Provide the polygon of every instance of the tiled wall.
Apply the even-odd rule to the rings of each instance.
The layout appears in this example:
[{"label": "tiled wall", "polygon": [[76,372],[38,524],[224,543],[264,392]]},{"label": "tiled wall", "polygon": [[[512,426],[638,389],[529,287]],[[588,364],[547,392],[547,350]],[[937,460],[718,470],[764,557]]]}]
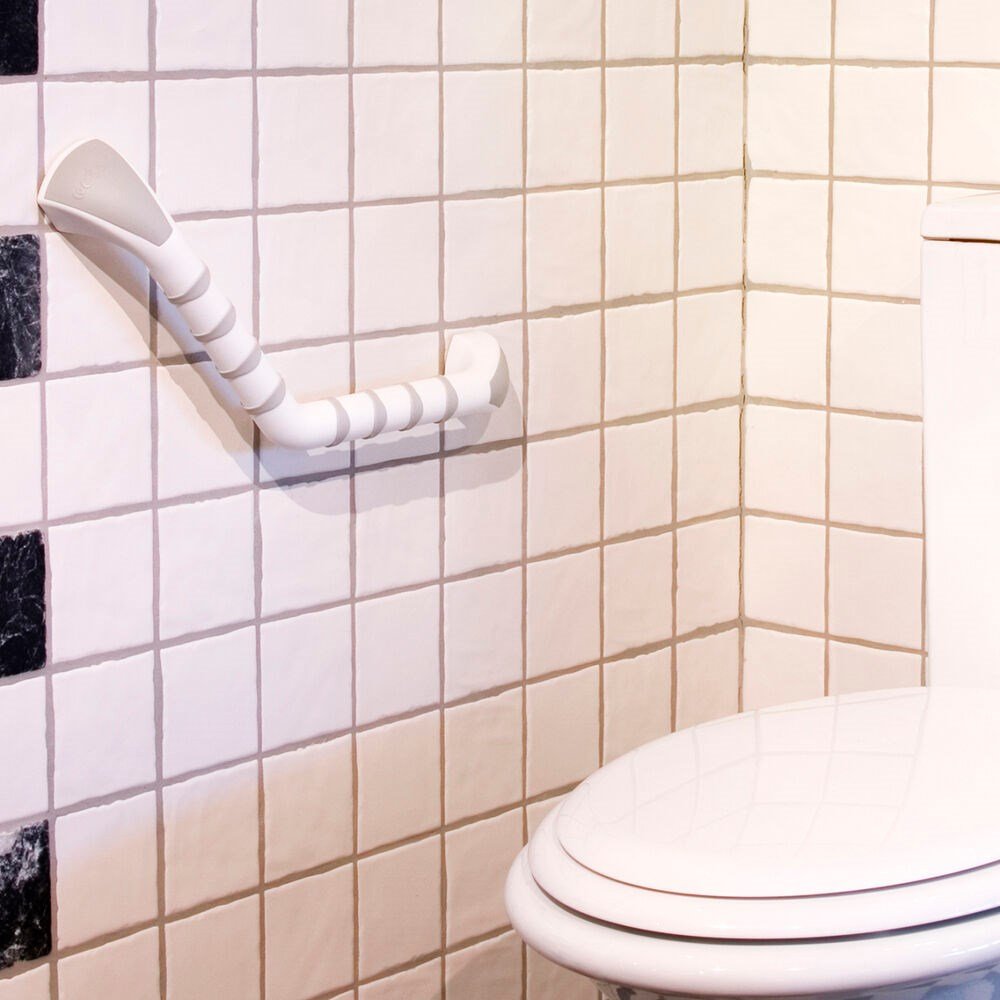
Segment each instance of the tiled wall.
[{"label": "tiled wall", "polygon": [[[250,1000],[592,997],[592,989],[524,951],[507,926],[500,893],[504,871],[533,824],[568,786],[634,743],[739,706],[740,456],[744,187],[742,2],[636,0],[48,0],[0,1],[0,429],[0,1000]],[[52,234],[37,217],[33,196],[44,165],[71,141],[92,134],[112,140],[151,180],[297,393],[322,395],[436,372],[452,331],[484,326],[504,344],[515,388],[493,417],[314,455],[289,454],[260,442],[171,312],[127,257]]]}]

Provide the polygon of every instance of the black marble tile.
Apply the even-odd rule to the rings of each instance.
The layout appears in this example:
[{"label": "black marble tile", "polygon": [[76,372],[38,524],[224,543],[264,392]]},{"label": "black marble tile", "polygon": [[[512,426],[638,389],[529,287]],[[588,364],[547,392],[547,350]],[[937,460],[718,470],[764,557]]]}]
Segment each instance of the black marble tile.
[{"label": "black marble tile", "polygon": [[47,955],[51,950],[51,903],[48,823],[43,821],[6,833],[0,833],[0,970],[20,961],[29,961]]},{"label": "black marble tile", "polygon": [[0,0],[0,75],[29,75],[37,72],[39,44],[38,27],[38,0]]},{"label": "black marble tile", "polygon": [[0,678],[40,669],[44,666],[46,657],[45,556],[44,543],[40,532],[32,531],[13,536],[0,536]]},{"label": "black marble tile", "polygon": [[39,238],[31,233],[0,238],[0,380],[22,379],[38,373],[41,365],[40,275],[40,251]]}]

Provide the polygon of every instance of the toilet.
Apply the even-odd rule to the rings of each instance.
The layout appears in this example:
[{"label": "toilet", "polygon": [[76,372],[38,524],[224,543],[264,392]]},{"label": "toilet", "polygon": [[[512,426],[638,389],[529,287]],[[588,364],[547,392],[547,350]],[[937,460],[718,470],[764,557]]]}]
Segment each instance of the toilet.
[{"label": "toilet", "polygon": [[872,997],[1000,1000],[1000,582],[1000,195],[991,194],[931,205],[923,217],[922,281],[929,668],[928,687],[839,696],[765,709],[692,727],[637,748],[593,774],[549,812],[515,862],[506,881],[506,905],[513,925],[530,947],[553,961],[592,979],[607,1000],[658,1000],[681,997]]}]

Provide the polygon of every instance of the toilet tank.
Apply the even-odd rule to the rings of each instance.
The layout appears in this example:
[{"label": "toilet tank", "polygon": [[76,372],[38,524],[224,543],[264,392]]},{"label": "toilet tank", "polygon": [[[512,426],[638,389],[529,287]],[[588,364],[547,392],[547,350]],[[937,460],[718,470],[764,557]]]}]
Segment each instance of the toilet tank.
[{"label": "toilet tank", "polygon": [[922,224],[922,320],[924,391],[924,479],[927,581],[928,682],[1000,688],[1000,393],[1000,195],[991,194],[928,206]]}]

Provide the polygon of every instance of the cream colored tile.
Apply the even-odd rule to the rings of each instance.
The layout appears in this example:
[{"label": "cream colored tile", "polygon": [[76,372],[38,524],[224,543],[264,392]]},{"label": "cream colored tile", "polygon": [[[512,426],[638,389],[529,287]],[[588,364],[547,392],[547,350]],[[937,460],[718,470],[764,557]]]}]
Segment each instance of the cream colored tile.
[{"label": "cream colored tile", "polygon": [[681,520],[735,508],[739,503],[739,463],[740,441],[739,422],[740,412],[736,405],[708,411],[683,414],[677,417],[678,449],[678,484],[677,517]]},{"label": "cream colored tile", "polygon": [[360,733],[357,737],[358,797],[358,850],[362,852],[430,830],[440,824],[441,742],[441,718],[439,712],[432,712]]},{"label": "cream colored tile", "polygon": [[939,60],[990,62],[996,61],[997,55],[994,41],[1000,28],[1000,10],[989,0],[940,0],[935,9],[934,42],[935,58]]},{"label": "cream colored tile", "polygon": [[515,997],[520,995],[522,972],[522,949],[520,939],[516,933],[512,932],[448,955],[446,959],[447,993],[450,1000],[479,1000],[483,997]]},{"label": "cream colored tile", "polygon": [[[839,642],[830,642],[830,694],[846,694],[855,692],[921,685],[921,655],[879,649]],[[933,680],[933,662],[929,666],[931,682]]]},{"label": "cream colored tile", "polygon": [[[671,66],[610,67],[606,72],[606,178],[612,180],[668,176],[674,174],[674,112],[675,68]],[[619,4],[608,9],[609,20],[617,16],[611,13]],[[650,10],[650,16],[654,23],[659,13]],[[627,13],[618,13],[619,18],[626,17]],[[637,6],[636,0],[632,0],[631,7]]]},{"label": "cream colored tile", "polygon": [[603,760],[607,762],[638,746],[664,735],[670,730],[671,703],[671,666],[669,649],[604,664],[604,737]]},{"label": "cream colored tile", "polygon": [[599,712],[598,667],[590,667],[578,672],[530,685],[527,690],[527,796],[533,796],[580,781],[599,767]]},{"label": "cream colored tile", "polygon": [[619,0],[606,9],[607,58],[613,59],[673,57],[675,53],[675,26],[676,0]]},{"label": "cream colored tile", "polygon": [[736,396],[740,390],[740,372],[742,329],[742,293],[737,291],[683,297],[678,301],[677,388],[679,406]]},{"label": "cream colored tile", "polygon": [[22,973],[0,982],[0,1000],[50,1000],[50,968],[47,964],[38,968]]},{"label": "cream colored tile", "polygon": [[448,823],[514,803],[521,797],[522,741],[522,695],[519,689],[498,696],[449,708],[445,712],[445,818]]},{"label": "cream colored tile", "polygon": [[754,509],[821,519],[825,516],[827,415],[821,411],[765,406],[751,406],[746,409],[745,482],[744,488],[746,505]]},{"label": "cream colored tile", "polygon": [[441,837],[435,836],[422,841],[364,859],[358,864],[360,935],[360,976],[365,978],[435,951],[440,945],[441,921]]},{"label": "cream colored tile", "polygon": [[935,180],[993,183],[1000,168],[1000,142],[990,129],[983,129],[980,109],[1000,99],[1000,76],[992,69],[946,67],[935,71],[934,88],[934,125],[932,171]]},{"label": "cream colored tile", "polygon": [[738,711],[739,675],[739,632],[734,629],[724,633],[681,643],[677,649],[677,725],[679,729],[733,714]]},{"label": "cream colored tile", "polygon": [[823,58],[830,56],[831,36],[831,0],[814,0],[805,4],[798,0],[749,0],[749,53],[756,55]]},{"label": "cream colored tile", "polygon": [[672,418],[661,418],[657,420],[607,428],[604,435],[604,530],[607,538],[668,524],[671,519],[672,453]]},{"label": "cream colored tile", "polygon": [[678,634],[682,635],[697,628],[719,624],[736,618],[739,612],[739,555],[740,539],[738,518],[733,517],[689,526],[679,530],[677,536],[678,556],[677,621]]},{"label": "cream colored tile", "polygon": [[463,0],[445,0],[443,7],[443,40],[444,62],[455,64],[519,62],[523,54],[522,7],[514,0],[471,4]]},{"label": "cream colored tile", "polygon": [[827,279],[827,247],[829,186],[826,181],[753,178],[749,188],[747,269],[750,281],[757,283],[818,288],[825,288]]},{"label": "cream colored tile", "polygon": [[745,634],[743,681],[743,710],[750,710],[822,696],[824,692],[824,640],[761,629],[749,628]]},{"label": "cream colored tile", "polygon": [[[158,935],[156,930],[152,928],[62,959],[58,964],[59,980],[59,1000],[90,1000],[94,997],[100,997],[104,1000],[160,1000],[160,977]],[[0,999],[5,1000],[22,1000],[20,993],[9,996],[0,986]],[[49,999],[47,987],[43,998]]]},{"label": "cream colored tile", "polygon": [[743,178],[689,181],[679,185],[680,214],[679,290],[687,290],[741,283],[743,268]]},{"label": "cream colored tile", "polygon": [[605,417],[610,420],[669,409],[673,399],[673,304],[668,302],[611,309],[606,312],[606,332]]},{"label": "cream colored tile", "polygon": [[562,1000],[594,1000],[595,991],[593,981],[574,972],[568,970],[551,962],[532,949],[527,949],[527,1000],[552,1000],[555,996]]},{"label": "cream colored tile", "polygon": [[396,1000],[400,997],[405,997],[409,1000],[441,1000],[441,984],[442,980],[441,959],[435,959],[414,968],[360,987],[358,992],[359,1000]]},{"label": "cream colored tile", "polygon": [[529,350],[530,396],[528,411],[528,433],[532,435],[597,423],[600,419],[601,317],[597,311],[561,317],[531,320],[528,324]]},{"label": "cream colored tile", "polygon": [[528,8],[527,31],[527,53],[529,61],[596,60],[600,56],[601,18],[601,5],[598,0],[533,0]]},{"label": "cream colored tile", "polygon": [[920,532],[923,526],[922,493],[922,426],[918,422],[877,419],[834,413],[831,418],[830,471],[830,517],[836,521]]},{"label": "cream colored tile", "polygon": [[425,64],[437,62],[438,6],[431,0],[367,0],[355,14],[354,32],[355,58],[358,65],[380,66]]},{"label": "cream colored tile", "polygon": [[[864,0],[838,0],[836,15],[836,46],[838,58],[853,59],[888,59],[927,60],[929,51],[930,0],[882,0],[876,5]],[[936,12],[937,23],[940,30],[944,11],[950,6],[948,0],[944,0]],[[936,50],[936,58],[948,58]]]},{"label": "cream colored tile", "polygon": [[803,524],[749,516],[745,523],[745,605],[747,618],[818,631],[824,628],[825,552],[825,529],[820,525]]},{"label": "cream colored tile", "polygon": [[601,199],[599,191],[563,191],[528,195],[527,200],[527,305],[531,311],[555,306],[595,302],[599,299],[600,286]]},{"label": "cream colored tile", "polygon": [[827,66],[756,64],[748,68],[747,140],[749,158],[754,169],[823,174],[829,170],[829,102],[830,72]]},{"label": "cream colored tile", "polygon": [[601,72],[597,69],[528,70],[527,83],[527,184],[531,187],[559,184],[593,182],[601,178]]},{"label": "cream colored tile", "polygon": [[445,838],[447,881],[447,942],[449,946],[507,925],[509,921],[504,906],[504,885],[508,871],[522,845],[522,810],[518,808],[495,817],[450,831]]},{"label": "cream colored tile", "polygon": [[[741,63],[734,62],[720,65],[706,64],[683,65],[679,70],[680,107],[679,124],[679,170],[680,174],[720,172],[743,169],[743,101],[744,71]],[[682,41],[685,35],[682,23]]]},{"label": "cream colored tile", "polygon": [[670,533],[608,545],[605,550],[604,600],[604,654],[610,656],[670,638],[672,627],[672,577],[673,539]]},{"label": "cream colored tile", "polygon": [[680,55],[685,56],[740,55],[743,47],[744,3],[739,0],[681,0],[681,20]]},{"label": "cream colored tile", "polygon": [[527,676],[535,676],[594,661],[600,656],[600,553],[596,548],[588,551],[532,563],[527,567]]},{"label": "cream colored tile", "polygon": [[647,294],[661,294],[673,290],[674,244],[674,185],[669,183],[609,187],[605,193],[606,299],[615,300]]},{"label": "cream colored tile", "polygon": [[834,634],[918,649],[921,643],[923,542],[918,539],[833,529],[830,534],[830,631]]}]

